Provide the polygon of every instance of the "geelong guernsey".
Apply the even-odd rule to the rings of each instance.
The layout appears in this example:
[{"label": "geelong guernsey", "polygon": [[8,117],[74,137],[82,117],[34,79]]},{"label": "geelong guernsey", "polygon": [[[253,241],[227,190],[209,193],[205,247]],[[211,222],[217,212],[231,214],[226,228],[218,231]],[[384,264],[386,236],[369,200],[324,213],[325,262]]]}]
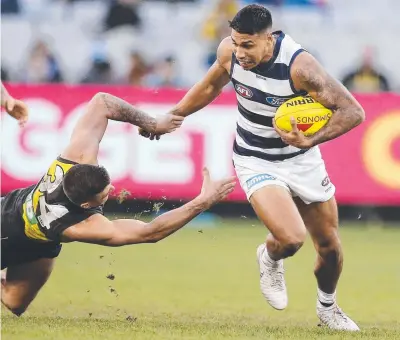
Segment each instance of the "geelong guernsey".
[{"label": "geelong guernsey", "polygon": [[277,162],[292,158],[308,151],[285,144],[274,129],[272,121],[279,106],[288,99],[308,93],[295,90],[290,74],[290,68],[297,55],[305,50],[287,35],[280,31],[274,32],[276,42],[272,57],[267,63],[263,63],[250,70],[243,70],[233,53],[230,76],[236,92],[238,108],[237,131],[233,150],[235,155],[246,157],[253,157],[269,161]]}]

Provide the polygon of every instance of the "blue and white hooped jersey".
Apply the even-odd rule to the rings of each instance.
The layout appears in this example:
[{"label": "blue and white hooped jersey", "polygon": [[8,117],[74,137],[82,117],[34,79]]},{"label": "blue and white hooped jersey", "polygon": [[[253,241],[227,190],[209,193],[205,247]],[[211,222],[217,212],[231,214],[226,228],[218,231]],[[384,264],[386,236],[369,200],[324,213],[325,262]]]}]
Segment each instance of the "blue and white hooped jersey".
[{"label": "blue and white hooped jersey", "polygon": [[280,31],[274,32],[276,42],[272,57],[267,63],[263,63],[250,70],[243,70],[233,53],[230,76],[236,92],[238,104],[238,114],[236,138],[234,144],[234,155],[253,157],[273,162],[286,160],[306,152],[308,150],[302,150],[284,143],[273,127],[272,121],[279,106],[287,100],[307,93],[296,91],[290,76],[290,68],[297,55],[303,51],[302,47],[289,36]]}]

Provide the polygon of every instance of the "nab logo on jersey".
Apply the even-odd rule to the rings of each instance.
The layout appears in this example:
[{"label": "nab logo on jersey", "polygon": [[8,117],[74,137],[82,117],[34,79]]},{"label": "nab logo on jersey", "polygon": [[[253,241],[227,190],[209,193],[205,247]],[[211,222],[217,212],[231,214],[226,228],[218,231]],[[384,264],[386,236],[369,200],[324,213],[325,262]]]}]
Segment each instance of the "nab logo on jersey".
[{"label": "nab logo on jersey", "polygon": [[238,84],[235,87],[237,93],[241,95],[242,97],[247,98],[251,98],[253,95],[252,91],[246,87],[242,85]]},{"label": "nab logo on jersey", "polygon": [[281,106],[284,102],[288,100],[289,98],[270,97],[266,97],[266,100],[268,104],[272,106],[277,107]]}]

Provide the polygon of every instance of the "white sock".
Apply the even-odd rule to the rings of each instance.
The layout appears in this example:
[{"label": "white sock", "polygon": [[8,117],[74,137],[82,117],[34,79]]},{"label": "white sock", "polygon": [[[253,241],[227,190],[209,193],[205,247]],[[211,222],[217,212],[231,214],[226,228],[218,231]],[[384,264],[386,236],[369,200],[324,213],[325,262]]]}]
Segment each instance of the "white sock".
[{"label": "white sock", "polygon": [[277,261],[276,261],[272,259],[271,258],[268,253],[267,249],[263,252],[262,259],[265,264],[269,264],[272,265],[276,264]]},{"label": "white sock", "polygon": [[318,288],[317,292],[318,298],[318,299],[321,303],[328,304],[334,304],[336,300],[336,291],[333,293],[329,294],[322,291]]}]

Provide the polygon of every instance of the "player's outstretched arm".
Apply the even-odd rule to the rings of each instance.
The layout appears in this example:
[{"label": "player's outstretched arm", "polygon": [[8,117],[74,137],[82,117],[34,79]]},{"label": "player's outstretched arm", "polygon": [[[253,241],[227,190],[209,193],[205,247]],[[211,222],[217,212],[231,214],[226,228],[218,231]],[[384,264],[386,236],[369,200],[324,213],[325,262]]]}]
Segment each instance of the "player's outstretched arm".
[{"label": "player's outstretched arm", "polygon": [[333,115],[326,125],[314,135],[309,138],[310,147],[336,138],[344,134],[362,123],[365,119],[365,113],[362,107],[346,88],[342,84],[327,73],[315,58],[306,52],[302,52],[295,60],[291,69],[291,74],[294,85],[297,90],[304,90],[308,92],[311,97],[333,111]]},{"label": "player's outstretched arm", "polygon": [[[232,43],[230,37],[223,40],[219,46],[217,52],[217,59],[207,72],[203,79],[196,83],[186,94],[177,105],[173,107],[169,114],[185,117],[198,111],[205,107],[218,97],[224,87],[229,83],[230,79],[229,70],[232,57]],[[145,129],[141,129],[140,134],[145,137],[150,137],[150,139],[154,139],[154,134]]]},{"label": "player's outstretched arm", "polygon": [[222,200],[230,193],[234,190],[235,182],[235,177],[219,181],[211,181],[208,169],[203,169],[203,186],[200,194],[193,200],[179,208],[173,210],[163,214],[148,223],[131,219],[120,219],[111,221],[99,214],[94,215],[82,222],[66,229],[62,235],[62,241],[67,242],[75,241],[98,244],[108,246],[119,246],[142,243],[153,243],[163,239],[180,229],[202,212],[208,209],[216,203]]},{"label": "player's outstretched arm", "polygon": [[5,109],[8,114],[17,120],[20,126],[22,127],[27,123],[29,113],[28,108],[25,103],[12,97],[4,86],[1,81],[1,107]]},{"label": "player's outstretched arm", "polygon": [[88,105],[85,112],[78,121],[73,131],[69,144],[62,154],[62,157],[80,163],[96,164],[99,145],[105,133],[108,124],[108,120],[126,122],[157,134],[162,134],[173,131],[181,126],[184,117],[169,115],[153,117],[123,100],[108,93],[98,93],[92,99]]}]

